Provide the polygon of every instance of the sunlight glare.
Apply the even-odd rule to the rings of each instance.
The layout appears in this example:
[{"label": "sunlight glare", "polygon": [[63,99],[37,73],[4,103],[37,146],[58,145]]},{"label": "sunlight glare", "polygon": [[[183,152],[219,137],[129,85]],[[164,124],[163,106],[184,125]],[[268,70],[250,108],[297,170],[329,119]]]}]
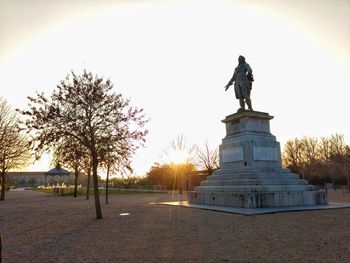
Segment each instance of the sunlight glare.
[{"label": "sunlight glare", "polygon": [[174,151],[169,154],[169,160],[173,163],[177,164],[181,164],[185,162],[186,162],[187,158],[188,160],[187,153],[184,151]]},{"label": "sunlight glare", "polygon": [[123,216],[127,216],[131,214],[129,213],[121,213],[118,215]]}]

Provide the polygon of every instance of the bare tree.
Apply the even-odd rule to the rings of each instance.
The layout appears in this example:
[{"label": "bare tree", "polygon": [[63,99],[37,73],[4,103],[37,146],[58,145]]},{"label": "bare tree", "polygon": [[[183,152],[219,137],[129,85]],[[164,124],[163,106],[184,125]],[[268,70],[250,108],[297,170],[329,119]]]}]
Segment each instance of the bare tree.
[{"label": "bare tree", "polygon": [[18,117],[16,113],[3,98],[0,97],[0,159],[1,189],[0,200],[5,200],[6,180],[6,173],[11,170],[15,169],[19,169],[24,167],[28,165],[31,158],[31,152],[28,139],[26,135],[18,129]]},{"label": "bare tree", "polygon": [[[304,137],[301,139],[297,139],[289,140],[285,145],[283,153],[283,164],[294,172],[300,173],[307,176],[309,179],[316,178],[319,183],[321,178],[325,182],[330,179],[331,179],[333,183],[338,179],[348,178],[349,174],[347,167],[348,161],[347,150],[349,146],[345,145],[344,136],[339,134],[336,134],[329,137],[323,137],[319,140],[313,137]],[[350,178],[346,180],[350,183]]]},{"label": "bare tree", "polygon": [[345,143],[344,136],[340,134],[334,134],[336,135],[332,135],[329,139],[330,147],[330,155],[329,159],[330,161],[331,173],[330,173],[333,183],[335,183],[335,180],[340,177],[346,177],[346,172],[343,167],[346,167],[346,148],[347,148]]},{"label": "bare tree", "polygon": [[196,152],[193,159],[194,164],[196,165],[199,170],[205,171],[208,175],[212,175],[214,171],[218,169],[219,167],[219,154],[218,149],[214,149],[214,150],[210,149],[207,140],[202,147],[200,147],[196,146]]},{"label": "bare tree", "polygon": [[347,181],[348,188],[350,191],[350,146],[347,145],[345,151],[343,162],[344,163],[343,168],[343,172],[345,176]]},{"label": "bare tree", "polygon": [[330,159],[331,153],[331,143],[329,139],[330,138],[325,137],[321,137],[320,144],[319,142],[318,149],[320,159],[324,161],[328,161]]},{"label": "bare tree", "polygon": [[308,173],[309,177],[316,177],[318,172],[319,160],[319,152],[318,139],[314,137],[308,137],[304,136],[301,141],[302,146],[302,155],[304,167],[303,168],[303,175]]},{"label": "bare tree", "polygon": [[343,155],[346,151],[346,146],[345,142],[344,137],[343,135],[337,133],[337,134],[332,135],[329,140],[330,144],[331,155]]},{"label": "bare tree", "polygon": [[318,139],[314,137],[305,137],[305,135],[301,141],[302,146],[303,144],[303,150],[302,154],[303,156],[304,162],[312,162],[318,158]]},{"label": "bare tree", "polygon": [[302,141],[296,138],[295,139],[289,140],[286,142],[282,156],[283,156],[283,165],[288,168],[297,173],[302,173],[303,171],[303,161],[304,163],[303,156],[303,152],[302,154],[304,147]]},{"label": "bare tree", "polygon": [[92,166],[92,173],[96,214],[97,219],[101,219],[102,217],[98,188],[98,170],[101,160],[105,144],[112,145],[116,148],[124,147],[133,153],[144,142],[144,138],[148,131],[143,127],[147,121],[142,114],[143,110],[131,107],[129,99],[124,99],[121,94],[112,93],[113,84],[109,79],[105,80],[97,76],[93,76],[91,72],[84,71],[82,75],[76,75],[73,71],[56,88],[50,98],[45,97],[44,93],[37,93],[36,98],[28,97],[30,110],[21,112],[28,117],[25,126],[31,133],[33,142],[36,142],[35,147],[36,151],[40,154],[45,151],[56,145],[63,139],[69,138],[76,141],[86,148],[90,155]]},{"label": "bare tree", "polygon": [[318,147],[318,151],[321,164],[319,166],[319,173],[320,175],[323,179],[325,182],[326,177],[332,176],[332,166],[333,166],[331,162],[332,150],[330,138],[326,137],[321,137]]},{"label": "bare tree", "polygon": [[313,177],[318,175],[319,169],[318,170],[319,162],[319,142],[317,138],[313,137],[307,137],[305,136],[301,139],[294,139],[287,141],[284,148],[283,155],[283,164],[294,172],[301,174],[302,176]]}]

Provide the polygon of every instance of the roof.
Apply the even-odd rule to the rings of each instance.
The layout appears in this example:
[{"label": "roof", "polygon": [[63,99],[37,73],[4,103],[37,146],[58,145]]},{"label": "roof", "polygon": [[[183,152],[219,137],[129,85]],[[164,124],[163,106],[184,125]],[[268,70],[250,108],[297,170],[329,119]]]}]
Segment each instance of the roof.
[{"label": "roof", "polygon": [[52,169],[45,173],[45,175],[69,175],[72,173],[67,170],[63,168],[58,164],[55,168]]}]

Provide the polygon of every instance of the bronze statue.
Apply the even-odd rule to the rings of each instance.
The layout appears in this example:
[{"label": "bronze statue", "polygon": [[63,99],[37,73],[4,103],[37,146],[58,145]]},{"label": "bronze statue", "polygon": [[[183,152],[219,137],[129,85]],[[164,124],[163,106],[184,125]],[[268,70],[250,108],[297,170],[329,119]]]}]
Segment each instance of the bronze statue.
[{"label": "bronze statue", "polygon": [[248,63],[245,62],[245,58],[243,56],[239,56],[238,61],[239,63],[237,67],[235,68],[234,73],[231,79],[225,87],[225,91],[235,82],[234,86],[236,99],[239,99],[240,105],[240,109],[239,107],[238,112],[246,110],[245,109],[245,102],[247,105],[249,110],[253,111],[250,95],[252,87],[252,83],[254,80],[251,67],[250,67]]}]

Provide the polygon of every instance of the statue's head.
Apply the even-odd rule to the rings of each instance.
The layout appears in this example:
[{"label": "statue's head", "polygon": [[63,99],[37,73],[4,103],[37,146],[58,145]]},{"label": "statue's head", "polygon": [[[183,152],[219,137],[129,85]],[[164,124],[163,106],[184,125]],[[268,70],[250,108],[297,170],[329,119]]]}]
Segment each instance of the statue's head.
[{"label": "statue's head", "polygon": [[240,55],[238,59],[239,64],[245,63],[245,57]]}]

